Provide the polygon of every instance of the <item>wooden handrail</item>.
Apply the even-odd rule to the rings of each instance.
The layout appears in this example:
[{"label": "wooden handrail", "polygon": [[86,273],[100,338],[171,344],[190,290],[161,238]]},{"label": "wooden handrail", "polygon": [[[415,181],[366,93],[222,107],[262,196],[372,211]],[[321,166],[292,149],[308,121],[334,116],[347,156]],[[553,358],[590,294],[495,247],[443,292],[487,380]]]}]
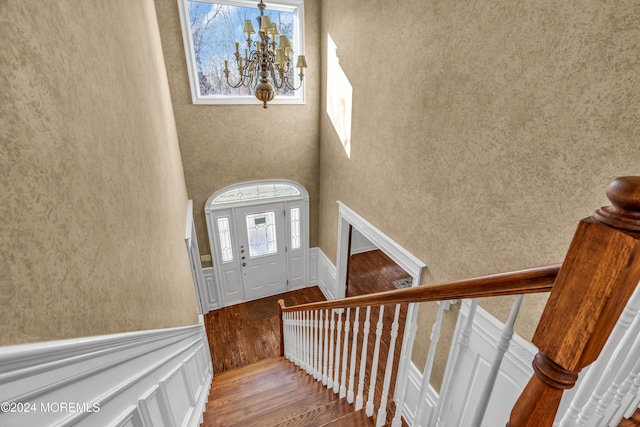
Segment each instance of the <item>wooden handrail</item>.
[{"label": "wooden handrail", "polygon": [[550,292],[562,264],[551,265],[491,275],[447,283],[394,290],[336,300],[311,303],[288,307],[282,307],[283,312],[336,308],[360,307],[374,305],[439,301],[458,299],[502,296],[533,293]]}]

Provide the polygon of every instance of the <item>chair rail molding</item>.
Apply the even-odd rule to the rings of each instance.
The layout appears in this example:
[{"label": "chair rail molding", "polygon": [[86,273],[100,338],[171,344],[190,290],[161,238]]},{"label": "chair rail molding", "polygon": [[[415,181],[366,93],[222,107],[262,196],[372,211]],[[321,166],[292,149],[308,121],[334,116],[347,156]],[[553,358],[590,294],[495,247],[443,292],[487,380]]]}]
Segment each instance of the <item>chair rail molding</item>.
[{"label": "chair rail molding", "polygon": [[202,316],[199,324],[188,326],[11,346],[0,347],[0,402],[4,402],[0,412],[0,425],[9,427],[30,425],[83,426],[107,425],[136,427],[167,426],[199,426],[213,375],[211,358]]}]

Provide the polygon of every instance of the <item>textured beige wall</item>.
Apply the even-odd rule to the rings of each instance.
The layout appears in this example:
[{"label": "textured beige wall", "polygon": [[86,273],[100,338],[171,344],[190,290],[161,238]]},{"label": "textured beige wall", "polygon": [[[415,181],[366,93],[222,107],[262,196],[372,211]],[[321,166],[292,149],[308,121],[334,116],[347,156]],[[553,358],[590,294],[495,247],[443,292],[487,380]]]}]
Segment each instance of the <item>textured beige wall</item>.
[{"label": "textured beige wall", "polygon": [[93,2],[64,1],[38,2],[11,0],[0,2],[0,196],[0,345],[14,344],[184,325],[197,323],[197,308],[184,240],[187,196],[153,0]]},{"label": "textured beige wall", "polygon": [[[353,109],[351,159],[347,158],[323,106],[321,117],[320,214],[320,247],[334,262],[336,257],[337,211],[336,200],[341,200],[426,263],[433,281],[441,282],[562,261],[578,221],[606,202],[603,189],[614,176],[640,174],[640,27],[640,5],[636,0],[565,2],[543,0],[524,2],[501,0],[466,2],[408,0],[404,1],[325,0],[321,13],[323,49],[328,35],[335,41],[341,66],[353,87]],[[528,338],[537,322],[545,296],[527,297],[529,308],[516,325],[517,331]],[[492,300],[480,303],[499,317],[505,318],[510,304]],[[430,326],[424,314],[419,342],[427,342]]]},{"label": "textured beige wall", "polygon": [[289,179],[300,183],[306,187],[310,194],[310,246],[318,246],[318,203],[319,128],[320,58],[319,25],[320,4],[318,0],[306,0],[305,5],[305,53],[309,67],[306,71],[306,105],[273,105],[266,109],[258,105],[193,105],[191,96],[177,1],[173,0],[156,0],[157,13],[183,161],[189,198],[194,200],[194,216],[201,254],[210,253],[204,210],[205,201],[213,192],[234,183],[265,179]]}]

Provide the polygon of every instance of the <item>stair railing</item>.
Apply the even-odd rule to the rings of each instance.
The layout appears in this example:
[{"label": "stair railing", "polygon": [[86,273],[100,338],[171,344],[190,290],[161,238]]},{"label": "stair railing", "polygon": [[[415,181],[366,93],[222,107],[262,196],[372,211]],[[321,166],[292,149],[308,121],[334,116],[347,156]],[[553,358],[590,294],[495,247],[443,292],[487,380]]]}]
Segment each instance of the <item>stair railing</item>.
[{"label": "stair railing", "polygon": [[[458,350],[468,344],[477,298],[550,292],[550,296],[533,339],[539,351],[533,362],[534,374],[514,406],[507,427],[540,427],[552,425],[564,390],[573,387],[581,369],[595,361],[640,280],[640,177],[624,177],[614,180],[606,192],[613,206],[602,208],[580,223],[563,264],[536,268],[449,283],[389,291],[337,300],[286,307],[281,301],[281,315],[285,338],[283,353],[293,362],[303,367],[309,366],[313,357],[304,338],[304,318],[324,318],[324,341],[320,331],[310,339],[318,349],[318,366],[323,366],[322,381],[336,392],[346,386],[346,396],[356,396],[356,410],[364,405],[363,391],[367,372],[364,366],[371,366],[366,407],[367,416],[372,416],[377,376],[378,354],[382,337],[384,307],[387,303],[395,307],[394,318],[387,341],[389,346],[377,413],[377,426],[385,425],[391,377],[396,370],[393,354],[399,325],[400,304],[472,298],[471,311],[459,337]],[[427,425],[443,425],[443,416],[448,408],[446,387],[454,369],[447,367],[435,415],[430,417]],[[501,337],[493,367],[499,366],[512,334],[517,307],[514,308]],[[355,388],[356,357],[352,349],[350,366],[346,366],[349,332],[354,340],[362,339],[357,395]],[[474,425],[480,425],[497,371],[492,369],[487,386],[474,416]],[[374,313],[377,321],[373,357],[368,357],[368,333]],[[392,426],[399,426],[405,390],[399,390]],[[626,389],[633,389],[639,368],[633,359],[625,363],[625,372],[636,372]],[[345,331],[340,343],[342,318],[350,313],[355,308],[353,322],[349,316],[344,326],[354,325],[352,331]],[[338,316],[338,342],[334,341],[335,317]],[[360,317],[364,317],[363,335],[358,335]],[[431,344],[437,343],[439,331],[433,330]],[[348,386],[344,384],[348,375],[337,371],[349,369]],[[611,398],[620,400],[617,393],[618,387]],[[339,359],[341,348],[344,353],[341,365]],[[351,348],[357,349],[356,342],[351,342]],[[420,412],[421,399],[415,411]],[[396,385],[402,383],[402,378],[397,378]],[[626,379],[621,374],[618,383]]]}]

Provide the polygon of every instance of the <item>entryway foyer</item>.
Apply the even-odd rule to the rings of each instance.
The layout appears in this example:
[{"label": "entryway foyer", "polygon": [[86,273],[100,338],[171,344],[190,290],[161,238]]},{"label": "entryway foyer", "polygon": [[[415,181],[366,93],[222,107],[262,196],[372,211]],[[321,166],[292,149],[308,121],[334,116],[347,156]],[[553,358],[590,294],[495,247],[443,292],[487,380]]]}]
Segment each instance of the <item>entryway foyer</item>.
[{"label": "entryway foyer", "polygon": [[305,287],[308,282],[309,220],[308,208],[309,198],[308,192],[301,184],[286,180],[267,180],[234,184],[213,193],[206,202],[205,211],[211,253],[215,267],[214,292],[220,307],[227,306]]}]

